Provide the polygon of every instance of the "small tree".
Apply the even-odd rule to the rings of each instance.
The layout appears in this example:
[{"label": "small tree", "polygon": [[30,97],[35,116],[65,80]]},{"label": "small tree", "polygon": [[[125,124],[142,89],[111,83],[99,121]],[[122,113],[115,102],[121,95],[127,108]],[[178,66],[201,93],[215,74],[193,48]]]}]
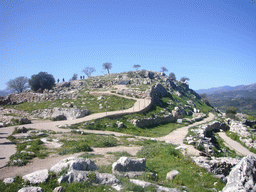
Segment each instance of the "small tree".
[{"label": "small tree", "polygon": [[164,71],[168,72],[168,71],[165,67],[161,67],[161,72],[166,72]]},{"label": "small tree", "polygon": [[180,81],[183,82],[189,81],[190,79],[186,77],[181,77]]},{"label": "small tree", "polygon": [[6,84],[7,84],[7,88],[8,90],[17,91],[19,93],[20,93],[25,90],[29,87],[28,84],[28,78],[23,76],[19,77],[18,77],[13,80],[9,80]]},{"label": "small tree", "polygon": [[93,67],[87,67],[81,72],[84,72],[87,76],[88,78],[91,77],[91,74],[96,71]]},{"label": "small tree", "polygon": [[226,116],[229,118],[237,120],[236,116],[237,110],[237,108],[233,106],[227,106],[226,109]]},{"label": "small tree", "polygon": [[107,70],[108,72],[109,75],[109,69],[113,68],[112,67],[112,63],[103,63],[103,65],[102,65],[104,70]]},{"label": "small tree", "polygon": [[77,80],[78,76],[78,74],[74,73],[71,79],[71,81]]},{"label": "small tree", "polygon": [[31,90],[36,91],[43,92],[44,89],[52,89],[55,84],[55,80],[53,76],[52,75],[47,73],[48,72],[41,72],[36,75],[32,75],[31,79],[29,80],[29,84],[31,88]]},{"label": "small tree", "polygon": [[176,76],[172,71],[169,75],[169,77],[171,80],[175,80],[176,82]]},{"label": "small tree", "polygon": [[142,67],[141,66],[137,64],[136,64],[132,67],[137,69],[136,70],[137,72],[138,68]]}]

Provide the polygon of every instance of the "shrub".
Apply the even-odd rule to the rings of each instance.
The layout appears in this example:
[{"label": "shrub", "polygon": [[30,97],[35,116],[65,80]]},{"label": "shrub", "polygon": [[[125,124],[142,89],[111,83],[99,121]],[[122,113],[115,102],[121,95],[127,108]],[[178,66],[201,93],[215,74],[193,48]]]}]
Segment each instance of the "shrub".
[{"label": "shrub", "polygon": [[53,76],[52,75],[45,72],[41,72],[36,75],[32,75],[31,79],[29,80],[29,84],[31,88],[31,90],[39,92],[43,92],[44,89],[50,89],[48,90],[52,89],[55,84],[55,80]]}]

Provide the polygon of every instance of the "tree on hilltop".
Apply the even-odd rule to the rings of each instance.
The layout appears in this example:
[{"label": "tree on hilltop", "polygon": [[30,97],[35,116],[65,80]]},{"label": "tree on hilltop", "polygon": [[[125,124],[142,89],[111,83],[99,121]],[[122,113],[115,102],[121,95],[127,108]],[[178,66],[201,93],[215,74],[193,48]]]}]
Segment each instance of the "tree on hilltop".
[{"label": "tree on hilltop", "polygon": [[27,89],[29,87],[28,84],[28,78],[23,76],[19,77],[18,77],[12,80],[10,80],[5,84],[7,84],[7,88],[8,90],[17,91],[17,93],[20,93]]},{"label": "tree on hilltop", "polygon": [[55,80],[53,76],[54,75],[49,74],[46,72],[41,72],[35,75],[32,75],[30,81],[29,79],[29,84],[31,88],[31,90],[41,92],[43,92],[44,89],[50,89],[48,90],[52,89],[55,84]]},{"label": "tree on hilltop", "polygon": [[137,72],[138,68],[142,67],[141,66],[137,64],[136,64],[132,67],[137,69],[136,70]]},{"label": "tree on hilltop", "polygon": [[102,67],[103,65],[103,69],[107,70],[109,75],[109,69],[113,68],[112,67],[112,63],[103,63]]},{"label": "tree on hilltop", "polygon": [[185,77],[181,77],[180,80],[181,82],[185,82],[191,80],[189,78]]},{"label": "tree on hilltop", "polygon": [[91,77],[91,74],[96,71],[95,68],[91,67],[87,67],[81,72],[84,72],[88,78]]},{"label": "tree on hilltop", "polygon": [[78,76],[78,74],[74,73],[70,81],[72,81],[77,80]]},{"label": "tree on hilltop", "polygon": [[172,71],[169,75],[169,77],[171,80],[175,80],[176,82],[176,76]]},{"label": "tree on hilltop", "polygon": [[161,72],[166,72],[164,71],[168,72],[167,68],[163,67],[161,67]]}]

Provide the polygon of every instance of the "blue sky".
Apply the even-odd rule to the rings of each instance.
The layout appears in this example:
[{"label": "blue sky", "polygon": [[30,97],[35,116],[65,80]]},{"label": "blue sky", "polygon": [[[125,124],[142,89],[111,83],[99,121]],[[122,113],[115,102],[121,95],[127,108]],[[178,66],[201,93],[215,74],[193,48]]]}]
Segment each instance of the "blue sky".
[{"label": "blue sky", "polygon": [[73,74],[83,75],[82,70],[88,66],[93,67],[97,70],[92,75],[100,75],[108,73],[101,68],[103,63],[108,62],[112,63],[111,73],[134,70],[133,65],[140,64],[142,69],[157,71],[163,66],[169,69],[167,73],[174,72],[178,79],[183,76],[190,77],[189,85],[193,90],[228,85],[233,86],[243,84],[250,84],[255,83],[256,59],[256,5],[252,0],[147,0],[1,0],[0,5],[0,89],[5,89],[8,81],[20,76],[30,77],[42,71],[51,74],[57,79],[69,80]]}]

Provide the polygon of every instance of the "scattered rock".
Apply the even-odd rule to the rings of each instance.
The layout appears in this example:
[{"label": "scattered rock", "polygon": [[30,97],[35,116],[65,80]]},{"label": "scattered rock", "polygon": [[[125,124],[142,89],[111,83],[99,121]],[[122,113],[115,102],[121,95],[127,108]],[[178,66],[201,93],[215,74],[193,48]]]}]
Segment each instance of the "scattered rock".
[{"label": "scattered rock", "polygon": [[40,187],[25,187],[21,189],[17,192],[43,192],[43,189]]},{"label": "scattered rock", "polygon": [[166,179],[168,180],[172,180],[180,173],[176,170],[173,170],[173,171],[167,173]]},{"label": "scattered rock", "polygon": [[118,128],[123,128],[124,125],[123,122],[117,121],[116,124]]},{"label": "scattered rock", "polygon": [[46,181],[48,177],[49,176],[48,171],[47,169],[43,169],[45,170],[41,170],[33,172],[22,177],[22,178],[24,181],[28,181],[33,184],[37,184],[42,183]]},{"label": "scattered rock", "polygon": [[66,190],[61,186],[57,187],[52,191],[55,192],[64,192]]},{"label": "scattered rock", "polygon": [[10,184],[14,182],[14,178],[5,178],[3,181],[4,184]]}]

